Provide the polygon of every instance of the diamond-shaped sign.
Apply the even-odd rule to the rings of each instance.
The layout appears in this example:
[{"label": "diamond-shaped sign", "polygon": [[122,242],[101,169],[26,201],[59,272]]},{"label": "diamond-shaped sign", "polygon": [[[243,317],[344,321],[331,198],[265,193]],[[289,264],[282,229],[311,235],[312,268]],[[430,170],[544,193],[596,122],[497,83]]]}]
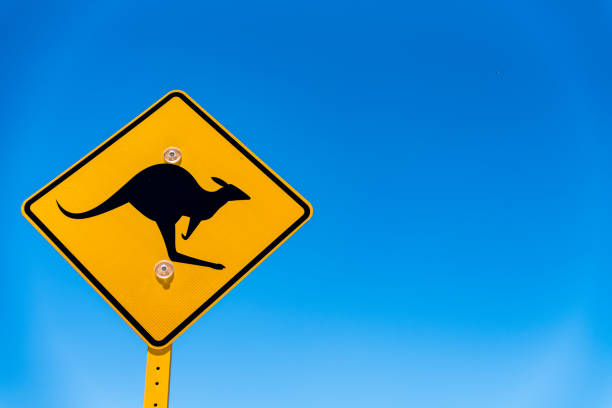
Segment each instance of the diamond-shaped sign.
[{"label": "diamond-shaped sign", "polygon": [[24,215],[151,347],[161,348],[169,344],[231,289],[266,257],[310,218],[312,211],[309,203],[183,92],[175,91],[167,95],[109,139],[26,201],[22,208]]}]

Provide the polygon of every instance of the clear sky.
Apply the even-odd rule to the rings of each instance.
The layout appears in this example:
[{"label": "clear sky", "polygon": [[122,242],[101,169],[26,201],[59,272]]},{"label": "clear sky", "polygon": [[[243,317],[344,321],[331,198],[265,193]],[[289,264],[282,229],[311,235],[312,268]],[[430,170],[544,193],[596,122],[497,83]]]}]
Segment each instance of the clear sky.
[{"label": "clear sky", "polygon": [[137,407],[142,405],[146,351],[144,343],[19,213],[21,202],[173,88],[187,92],[313,204],[313,218],[174,344],[170,403],[174,407],[474,407],[519,408],[612,407],[611,193],[612,111],[611,2],[506,1],[406,2],[166,2],[3,2],[0,6],[0,105],[2,213],[0,308],[1,312],[0,407]]}]

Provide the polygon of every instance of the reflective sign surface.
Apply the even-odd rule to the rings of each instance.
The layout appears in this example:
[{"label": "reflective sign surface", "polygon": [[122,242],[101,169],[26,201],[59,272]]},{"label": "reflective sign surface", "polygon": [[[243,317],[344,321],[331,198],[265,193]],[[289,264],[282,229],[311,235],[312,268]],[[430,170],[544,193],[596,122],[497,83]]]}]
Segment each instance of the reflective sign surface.
[{"label": "reflective sign surface", "polygon": [[152,347],[162,347],[170,343],[304,223],[311,215],[311,208],[307,201],[264,164],[184,93],[176,90],[170,93],[100,146],[25,202],[22,209],[25,216],[140,335]]}]

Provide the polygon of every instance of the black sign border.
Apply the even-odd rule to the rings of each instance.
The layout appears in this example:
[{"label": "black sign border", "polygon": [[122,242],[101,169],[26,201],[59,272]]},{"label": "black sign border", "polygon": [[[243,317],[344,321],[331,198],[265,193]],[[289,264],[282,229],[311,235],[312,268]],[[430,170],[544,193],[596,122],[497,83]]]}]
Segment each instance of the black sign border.
[{"label": "black sign border", "polygon": [[[285,239],[301,226],[311,215],[311,206],[306,202],[246,149],[231,135],[220,126],[205,112],[180,91],[172,91],[142,114],[135,120],[80,161],[29,199],[24,204],[24,212],[35,224],[78,269],[83,275],[128,322],[152,345],[156,347],[163,347],[169,344],[188,326],[198,318],[215,302],[230,290],[232,286],[248,273],[264,258],[271,252]],[[168,334],[165,338],[158,340],[148,333],[137,321],[110,293],[31,210],[31,206],[39,199],[61,183],[142,122],[174,97],[179,98],[185,103],[256,166],[260,170],[303,208],[304,212],[297,220],[233,277],[184,321]]]}]

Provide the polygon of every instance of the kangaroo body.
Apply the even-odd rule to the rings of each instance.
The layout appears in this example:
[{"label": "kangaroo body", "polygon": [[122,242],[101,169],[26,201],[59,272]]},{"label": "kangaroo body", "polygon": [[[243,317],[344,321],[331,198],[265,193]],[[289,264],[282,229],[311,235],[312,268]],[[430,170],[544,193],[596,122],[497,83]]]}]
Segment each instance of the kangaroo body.
[{"label": "kangaroo body", "polygon": [[159,164],[146,168],[137,174],[109,198],[93,209],[80,213],[75,213],[65,210],[58,201],[57,205],[64,215],[76,219],[90,218],[105,213],[128,203],[146,217],[157,223],[166,246],[169,258],[174,261],[210,267],[216,269],[224,269],[223,265],[197,259],[176,252],[175,237],[175,224],[183,215],[190,218],[187,233],[182,235],[183,239],[188,239],[197,227],[200,221],[209,219],[223,206],[230,201],[247,200],[251,198],[235,186],[213,176],[213,180],[221,186],[220,190],[212,191],[204,190],[190,173],[182,167],[171,164]]}]

